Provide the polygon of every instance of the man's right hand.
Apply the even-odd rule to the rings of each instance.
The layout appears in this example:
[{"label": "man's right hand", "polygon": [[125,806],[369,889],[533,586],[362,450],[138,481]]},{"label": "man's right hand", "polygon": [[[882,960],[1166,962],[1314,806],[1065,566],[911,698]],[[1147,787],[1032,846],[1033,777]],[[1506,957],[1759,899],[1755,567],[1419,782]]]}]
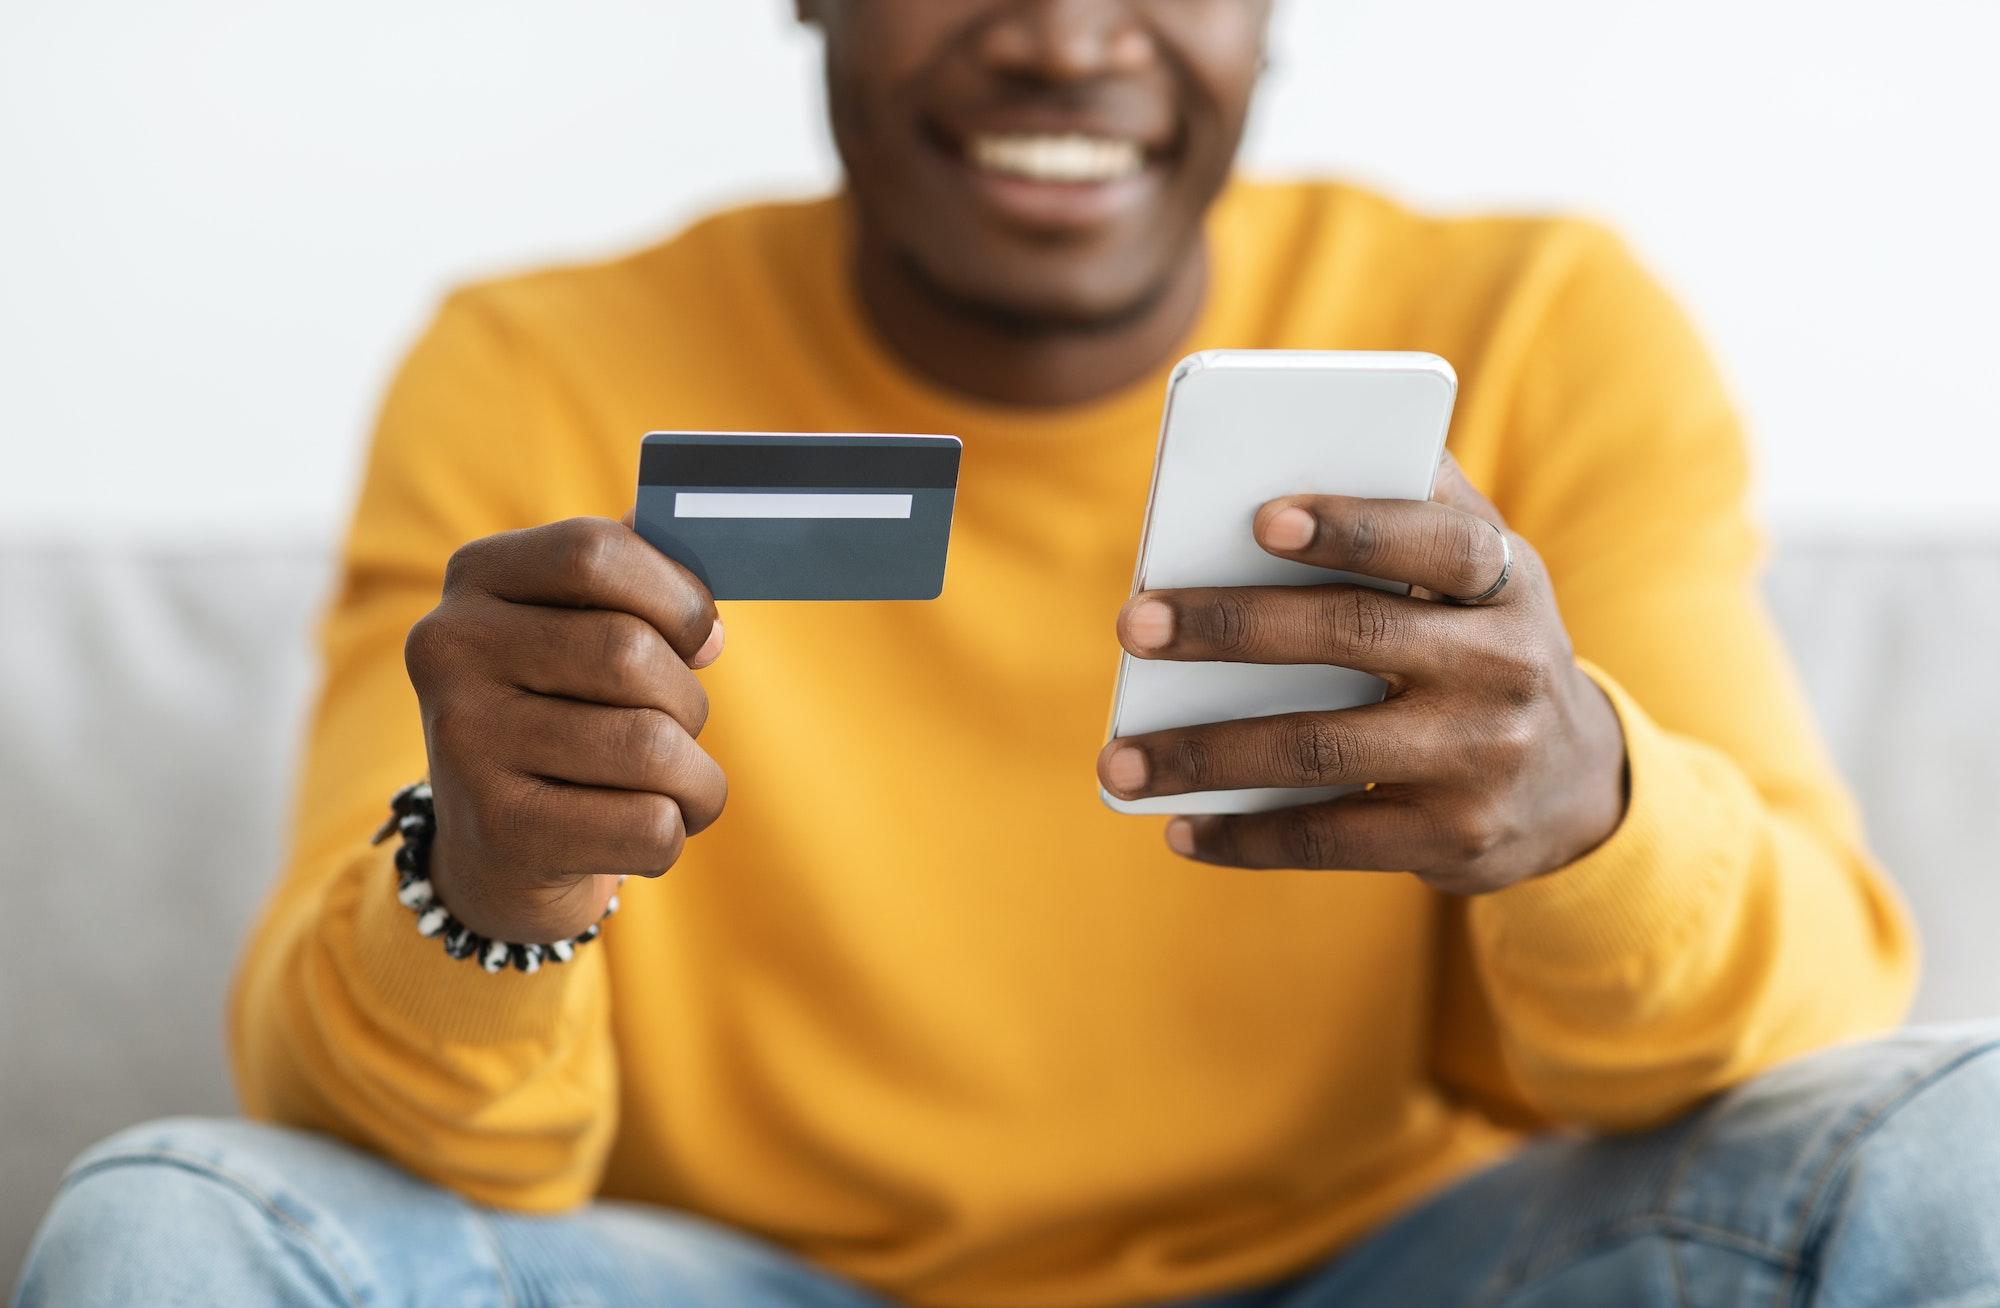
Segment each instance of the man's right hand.
[{"label": "man's right hand", "polygon": [[707,696],[692,673],[720,655],[724,633],[706,587],[623,524],[606,519],[580,518],[476,540],[455,552],[447,567],[441,603],[412,627],[405,648],[406,665],[421,705],[437,821],[430,872],[439,900],[465,925],[490,938],[522,943],[552,941],[575,935],[598,919],[621,874],[657,875],[677,861],[687,836],[712,824],[723,808],[727,783],[718,765],[695,742],[708,714]]}]

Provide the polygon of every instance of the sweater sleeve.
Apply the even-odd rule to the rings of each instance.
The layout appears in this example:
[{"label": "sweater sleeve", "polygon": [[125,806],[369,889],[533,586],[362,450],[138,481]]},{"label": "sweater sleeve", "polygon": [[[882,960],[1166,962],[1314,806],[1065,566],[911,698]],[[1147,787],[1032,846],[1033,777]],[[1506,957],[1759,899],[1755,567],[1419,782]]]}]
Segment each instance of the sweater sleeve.
[{"label": "sweater sleeve", "polygon": [[234,1071],[245,1106],[253,1116],[333,1133],[483,1203],[535,1210],[563,1209],[593,1194],[615,1128],[615,1071],[602,945],[534,975],[484,973],[417,935],[412,915],[395,900],[390,848],[367,845],[393,790],[427,770],[418,706],[401,657],[407,631],[439,599],[446,560],[466,540],[541,520],[533,464],[564,421],[494,316],[463,292],[448,302],[406,361],[385,400],[344,551],[335,598],[321,630],[323,678],[306,745],[289,861],[241,961],[230,1008]]},{"label": "sweater sleeve", "polygon": [[[1747,467],[1742,431],[1714,368],[1679,310],[1614,239],[1591,227],[1565,230],[1563,267],[1521,360],[1506,453],[1491,479],[1499,507],[1545,557],[1579,659],[1608,696],[1623,726],[1631,786],[1627,816],[1607,842],[1567,868],[1462,906],[1472,985],[1446,989],[1484,1008],[1499,1068],[1457,1067],[1461,1085],[1511,1086],[1521,1107],[1542,1118],[1610,1129],[1646,1128],[1790,1056],[1896,1023],[1915,981],[1915,939],[1899,897],[1865,850],[1856,815],[1820,744],[1757,591],[1757,542],[1746,507]],[[1441,1032],[1467,1027],[1466,1015],[1446,1013]]]}]

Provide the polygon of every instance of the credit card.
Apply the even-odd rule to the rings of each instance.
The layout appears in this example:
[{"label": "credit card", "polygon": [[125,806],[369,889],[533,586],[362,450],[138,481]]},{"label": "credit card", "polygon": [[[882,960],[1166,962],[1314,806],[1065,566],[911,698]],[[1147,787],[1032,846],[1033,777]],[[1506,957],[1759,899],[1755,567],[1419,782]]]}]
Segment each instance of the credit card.
[{"label": "credit card", "polygon": [[961,449],[958,437],[933,435],[653,432],[643,439],[635,518],[638,534],[703,581],[717,600],[934,600],[942,591]]}]

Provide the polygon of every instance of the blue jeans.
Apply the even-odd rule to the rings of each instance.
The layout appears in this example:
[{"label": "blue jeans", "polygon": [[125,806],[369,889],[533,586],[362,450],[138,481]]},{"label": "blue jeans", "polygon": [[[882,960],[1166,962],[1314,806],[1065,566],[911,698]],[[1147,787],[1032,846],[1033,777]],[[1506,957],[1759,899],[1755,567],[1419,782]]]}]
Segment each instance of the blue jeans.
[{"label": "blue jeans", "polygon": [[[1651,1134],[1600,1140],[1553,1134],[1439,1194],[1321,1266],[1286,1281],[1202,1300],[1203,1308],[1292,1308],[1454,1305],[1951,1305],[2000,1305],[2000,1025],[1910,1033],[1833,1050],[1783,1066]],[[705,1308],[863,1308],[883,1301],[747,1236],[666,1211],[606,1202],[565,1217],[531,1217],[480,1209],[353,1149],[311,1134],[236,1121],[171,1120],[129,1129],[87,1152],[69,1171],[32,1251],[15,1303],[21,1308],[163,1305],[684,1305]]]}]

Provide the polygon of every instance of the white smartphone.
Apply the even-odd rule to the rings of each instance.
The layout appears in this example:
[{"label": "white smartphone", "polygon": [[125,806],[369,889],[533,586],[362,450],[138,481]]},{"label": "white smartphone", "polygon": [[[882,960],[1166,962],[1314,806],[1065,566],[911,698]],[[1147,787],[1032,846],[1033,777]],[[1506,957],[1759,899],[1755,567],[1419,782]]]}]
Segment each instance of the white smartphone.
[{"label": "white smartphone", "polygon": [[[1314,567],[1268,555],[1251,536],[1254,513],[1269,498],[1302,493],[1417,500],[1430,498],[1458,387],[1452,366],[1437,355],[1413,352],[1215,350],[1184,359],[1171,375],[1133,591],[1187,587],[1359,583],[1402,592],[1406,586]],[[1341,709],[1381,701],[1387,685],[1373,675],[1333,666],[1182,662],[1138,659],[1121,652],[1108,739],[1174,727],[1295,712]],[[1110,808],[1132,814],[1211,814],[1256,812],[1330,799],[1344,788],[1254,788],[1131,800],[1101,792]]]}]

